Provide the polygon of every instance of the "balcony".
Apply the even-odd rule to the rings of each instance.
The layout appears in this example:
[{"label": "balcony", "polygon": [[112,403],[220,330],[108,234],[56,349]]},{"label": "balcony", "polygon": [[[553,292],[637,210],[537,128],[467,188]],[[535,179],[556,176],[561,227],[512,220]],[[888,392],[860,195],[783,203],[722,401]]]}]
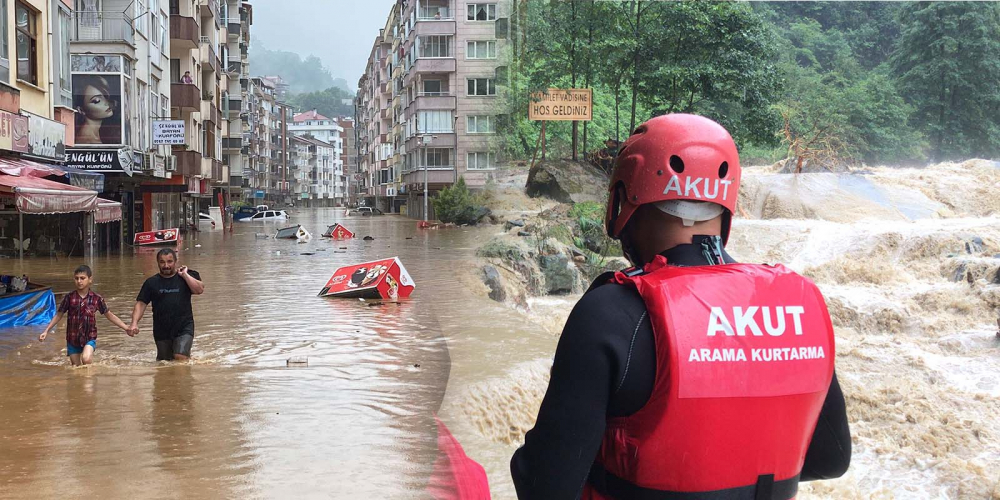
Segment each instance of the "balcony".
[{"label": "balcony", "polygon": [[231,116],[238,115],[242,110],[242,101],[239,99],[229,99],[229,115]]},{"label": "balcony", "polygon": [[222,138],[222,146],[224,150],[240,150],[242,147],[242,138]]},{"label": "balcony", "polygon": [[241,59],[231,57],[228,59],[228,63],[226,67],[226,72],[232,74],[239,74],[242,72],[243,64],[242,59]]},{"label": "balcony", "polygon": [[457,106],[457,98],[449,92],[429,92],[425,93],[419,93],[411,110],[454,110]]},{"label": "balcony", "polygon": [[229,177],[227,169],[220,160],[213,160],[211,166],[211,176],[212,182],[217,183],[221,183],[226,181]]},{"label": "balcony", "polygon": [[419,19],[410,35],[414,33],[418,36],[435,35],[456,35],[456,24],[454,20],[427,20]]},{"label": "balcony", "polygon": [[[428,167],[426,173],[428,186],[440,187],[444,185],[451,184],[455,181],[454,166],[448,166],[444,167],[437,166],[433,167]],[[403,175],[401,180],[405,184],[423,187],[425,176],[425,172],[423,167],[415,167],[415,169]]]},{"label": "balcony", "polygon": [[204,65],[207,64],[214,73],[219,73],[220,69],[220,65],[218,57],[216,55],[213,44],[209,38],[204,36],[200,37],[201,49],[201,61],[203,66],[203,70],[208,69]]},{"label": "balcony", "polygon": [[217,25],[220,17],[218,0],[200,0],[200,12],[202,18],[213,18]]},{"label": "balcony", "polygon": [[231,37],[239,37],[241,30],[241,23],[240,18],[236,17],[231,17],[226,20],[228,35]]},{"label": "balcony", "polygon": [[125,43],[134,48],[135,44],[134,30],[131,18],[120,12],[105,12],[77,12],[73,14],[71,41],[76,42],[98,42]]},{"label": "balcony", "polygon": [[183,111],[200,111],[201,107],[200,90],[195,84],[171,83],[171,106],[179,108]]},{"label": "balcony", "polygon": [[174,151],[173,154],[176,158],[177,168],[177,173],[181,175],[190,176],[201,175],[201,164],[202,154],[196,151]]},{"label": "balcony", "polygon": [[409,85],[417,74],[438,73],[451,73],[456,71],[456,60],[452,57],[447,58],[418,58],[411,69],[404,78],[403,85],[405,86]]},{"label": "balcony", "polygon": [[[434,132],[422,133],[418,132],[418,134],[411,137],[405,141],[408,151],[415,150],[420,147],[445,148],[452,148],[456,146],[456,136],[454,132]],[[430,143],[424,143],[422,136],[431,136]]]},{"label": "balcony", "polygon": [[447,5],[447,1],[441,5],[425,4],[421,5],[417,12],[417,21],[454,21],[454,13],[450,11]]},{"label": "balcony", "polygon": [[200,28],[198,24],[197,19],[171,13],[170,18],[169,34],[172,47],[184,50],[189,50],[197,48],[200,37]]}]

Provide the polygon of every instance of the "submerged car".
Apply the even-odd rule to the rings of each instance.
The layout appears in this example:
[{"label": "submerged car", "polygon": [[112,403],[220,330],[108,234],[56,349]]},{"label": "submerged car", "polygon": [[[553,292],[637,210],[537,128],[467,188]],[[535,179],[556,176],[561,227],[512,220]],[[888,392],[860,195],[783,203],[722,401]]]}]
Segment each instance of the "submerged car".
[{"label": "submerged car", "polygon": [[359,215],[363,216],[380,215],[384,215],[384,212],[377,208],[367,207],[358,207],[358,208],[350,210],[347,213],[348,216],[352,216]]},{"label": "submerged car", "polygon": [[249,217],[238,219],[239,222],[253,222],[277,220],[288,220],[288,214],[283,210],[266,210],[257,213]]}]

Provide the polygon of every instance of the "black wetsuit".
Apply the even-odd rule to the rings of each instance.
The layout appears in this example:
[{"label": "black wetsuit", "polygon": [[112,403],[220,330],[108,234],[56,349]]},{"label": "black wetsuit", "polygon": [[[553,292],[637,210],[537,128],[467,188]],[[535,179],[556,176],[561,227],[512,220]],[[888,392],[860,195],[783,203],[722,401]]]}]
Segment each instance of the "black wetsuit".
[{"label": "black wetsuit", "polygon": [[[612,275],[607,274],[598,278],[574,308],[567,321],[556,350],[549,386],[540,408],[534,428],[526,434],[524,446],[516,451],[511,461],[511,472],[519,499],[579,499],[603,438],[607,417],[629,416],[642,408],[651,396],[656,370],[654,334],[644,302],[633,287],[612,285],[604,286]],[[851,444],[844,398],[835,373],[809,446],[801,476],[802,481],[836,478],[846,473],[850,460]],[[693,244],[679,246],[662,253],[672,265],[693,266],[710,264],[702,252],[701,237],[696,237]],[[736,262],[723,251],[723,258],[728,263]]]}]

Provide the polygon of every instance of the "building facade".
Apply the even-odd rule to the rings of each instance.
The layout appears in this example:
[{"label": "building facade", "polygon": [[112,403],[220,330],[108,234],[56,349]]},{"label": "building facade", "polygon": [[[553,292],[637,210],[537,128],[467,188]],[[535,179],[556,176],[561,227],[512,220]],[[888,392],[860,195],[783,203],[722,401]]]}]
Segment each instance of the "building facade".
[{"label": "building facade", "polygon": [[252,128],[249,97],[251,93],[248,52],[252,21],[252,6],[247,2],[229,1],[227,24],[228,28],[228,54],[226,64],[226,71],[229,76],[228,87],[228,96],[226,109],[228,125],[227,133],[223,139],[223,163],[229,166],[229,187],[230,201],[240,201],[248,197],[249,179],[253,172],[249,157],[249,150]]},{"label": "building facade", "polygon": [[105,174],[103,195],[123,204],[123,240],[130,242],[135,233],[156,228],[181,227],[181,196],[176,192],[161,196],[153,196],[160,184],[168,183],[174,163],[170,146],[154,144],[152,133],[154,123],[170,119],[172,94],[170,69],[172,46],[169,35],[170,19],[166,0],[106,0],[102,2],[76,0],[70,26],[70,78],[73,90],[70,104],[75,113],[75,142],[69,153],[68,166]]},{"label": "building facade", "polygon": [[505,24],[510,1],[485,2],[458,0],[400,1],[393,7],[373,46],[365,73],[358,82],[356,135],[362,195],[366,202],[388,211],[406,211],[408,216],[423,217],[423,194],[425,182],[431,196],[463,177],[471,189],[482,188],[492,175],[496,162],[494,146],[498,112],[497,87],[504,79]]},{"label": "building facade", "polygon": [[[298,196],[296,200],[310,200],[309,206],[345,206],[348,202],[348,180],[345,172],[344,135],[345,128],[336,120],[324,116],[314,110],[295,114],[289,128],[291,135],[315,140],[315,145],[321,148],[323,153],[329,147],[331,156],[320,160],[320,168],[314,178],[320,182],[314,184],[310,197]],[[352,119],[349,125],[353,127]]]}]

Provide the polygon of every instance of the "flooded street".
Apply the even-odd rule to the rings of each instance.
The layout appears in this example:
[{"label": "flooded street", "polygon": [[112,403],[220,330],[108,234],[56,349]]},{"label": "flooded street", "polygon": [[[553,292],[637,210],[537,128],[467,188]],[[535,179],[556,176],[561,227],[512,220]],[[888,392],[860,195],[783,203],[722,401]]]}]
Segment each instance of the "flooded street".
[{"label": "flooded street", "polygon": [[[43,344],[36,341],[42,326],[5,330],[0,337],[0,443],[0,498],[33,498],[72,495],[166,498],[420,498],[438,451],[434,419],[448,390],[451,371],[485,377],[511,357],[536,358],[555,345],[532,340],[523,330],[533,328],[487,298],[471,297],[462,279],[477,242],[492,229],[417,230],[414,221],[396,217],[344,217],[342,209],[294,210],[291,220],[317,235],[337,220],[358,233],[358,239],[336,242],[316,237],[308,244],[254,237],[256,232],[271,235],[282,223],[237,223],[234,234],[206,230],[186,236],[178,246],[180,262],[201,273],[207,291],[193,300],[197,328],[191,365],[156,363],[150,313],[142,320],[139,337],[129,338],[100,317],[98,347],[92,367],[71,369],[65,355],[64,324]],[[418,286],[411,298],[399,303],[319,298],[315,295],[338,266],[398,255]],[[156,272],[153,249],[146,248],[129,255],[94,260],[95,290],[104,296],[111,310],[127,320],[142,281]],[[13,270],[60,291],[72,291],[71,272],[79,261],[27,260]],[[462,427],[441,415],[477,461],[483,455],[465,444]],[[286,368],[287,358],[307,355],[309,367]]]},{"label": "flooded street", "polygon": [[[0,336],[0,443],[0,498],[39,498],[81,493],[114,497],[189,498],[423,498],[438,451],[434,415],[438,415],[473,459],[485,467],[494,499],[515,498],[507,463],[536,417],[562,324],[578,296],[528,298],[528,311],[491,301],[476,274],[475,249],[501,230],[498,226],[419,231],[413,220],[397,217],[345,217],[340,209],[293,211],[291,220],[319,235],[329,223],[342,222],[359,237],[338,243],[315,237],[308,243],[260,238],[286,223],[237,224],[234,235],[206,230],[182,240],[180,262],[200,272],[208,289],[194,300],[196,332],[192,364],[156,364],[149,313],[138,338],[128,338],[101,318],[96,362],[88,368],[71,369],[65,356],[64,325],[42,345],[35,340],[42,327],[7,330]],[[802,499],[867,498],[996,498],[998,494],[1000,366],[994,329],[1000,302],[1000,206],[989,193],[998,183],[995,170],[968,165],[936,167],[925,172],[963,176],[982,187],[960,199],[935,183],[918,191],[907,185],[905,172],[883,169],[858,178],[806,177],[800,185],[765,171],[749,171],[745,205],[751,216],[737,220],[729,247],[744,262],[781,262],[815,280],[824,292],[837,333],[837,371],[846,396],[854,447],[851,469],[842,479],[801,485]],[[418,286],[411,297],[398,303],[315,297],[337,266],[398,255]],[[115,313],[127,319],[142,280],[156,272],[153,249],[139,249],[135,254],[94,260],[95,287]],[[13,271],[68,292],[76,261],[26,260],[21,268],[12,260]],[[805,189],[835,199],[845,191],[857,197],[837,204],[799,193],[775,199],[773,191]],[[308,356],[308,367],[286,367],[287,358]],[[910,215],[891,214],[904,201]]]}]

